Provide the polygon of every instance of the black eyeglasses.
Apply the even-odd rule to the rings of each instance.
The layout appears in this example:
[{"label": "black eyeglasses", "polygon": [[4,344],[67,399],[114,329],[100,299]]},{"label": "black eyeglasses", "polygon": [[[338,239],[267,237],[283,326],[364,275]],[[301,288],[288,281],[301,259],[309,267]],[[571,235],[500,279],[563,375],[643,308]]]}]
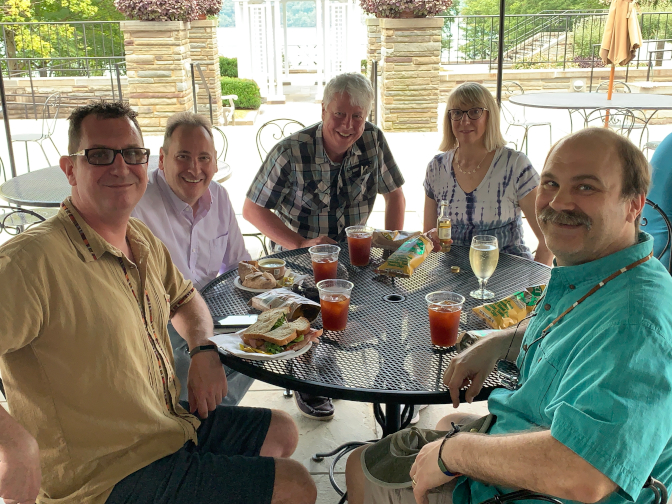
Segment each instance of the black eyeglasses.
[{"label": "black eyeglasses", "polygon": [[125,162],[129,165],[137,165],[147,163],[150,155],[150,150],[145,148],[131,148],[123,149],[101,148],[92,148],[82,150],[70,155],[73,156],[85,156],[90,164],[100,166],[109,165],[113,164],[117,154],[121,154]]},{"label": "black eyeglasses", "polygon": [[466,113],[470,120],[476,120],[480,118],[485,110],[489,110],[487,108],[479,107],[473,107],[468,110],[452,109],[448,110],[448,112],[452,121],[460,121],[465,113]]}]

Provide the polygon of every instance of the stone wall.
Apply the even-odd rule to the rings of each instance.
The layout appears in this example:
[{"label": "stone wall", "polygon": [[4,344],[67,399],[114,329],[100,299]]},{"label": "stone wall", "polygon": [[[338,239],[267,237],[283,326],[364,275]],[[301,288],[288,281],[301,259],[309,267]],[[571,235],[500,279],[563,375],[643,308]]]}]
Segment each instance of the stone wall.
[{"label": "stone wall", "polygon": [[[212,101],[213,119],[215,124],[219,124],[223,121],[218,47],[217,38],[217,20],[199,20],[190,22],[191,27],[188,33],[191,59],[193,63],[199,63],[211,94]],[[207,92],[201,84],[200,75],[196,69],[195,79],[197,91],[198,112],[209,118],[210,110]]]},{"label": "stone wall", "polygon": [[191,23],[179,21],[124,21],[119,24],[124,34],[128,83],[128,95],[129,103],[139,114],[138,120],[145,133],[163,133],[169,116],[179,112],[193,110],[193,101],[190,68],[191,59],[188,32]]},{"label": "stone wall", "polygon": [[437,131],[437,110],[439,98],[441,31],[443,24],[443,18],[395,19],[382,18],[380,22],[381,36],[381,68],[382,75],[379,81],[381,87],[382,113],[378,122],[385,131]]},{"label": "stone wall", "polygon": [[[35,109],[39,119],[42,115],[42,105],[48,96],[55,92],[61,92],[62,99],[59,117],[65,118],[77,106],[85,104],[92,100],[102,99],[112,100],[112,85],[114,85],[114,96],[118,101],[116,74],[111,82],[110,77],[32,77],[32,89],[36,96],[36,106],[34,110],[31,89],[31,78],[5,78],[4,82],[10,113],[10,118],[35,118]],[[124,75],[121,79],[122,96],[127,100],[128,86],[127,79]]]}]

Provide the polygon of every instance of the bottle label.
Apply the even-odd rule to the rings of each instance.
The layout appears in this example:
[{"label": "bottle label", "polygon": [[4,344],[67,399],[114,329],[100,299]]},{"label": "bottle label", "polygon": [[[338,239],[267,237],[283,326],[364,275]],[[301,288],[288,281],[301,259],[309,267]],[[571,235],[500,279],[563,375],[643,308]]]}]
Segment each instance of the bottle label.
[{"label": "bottle label", "polygon": [[450,227],[439,227],[438,230],[438,234],[439,240],[447,240],[451,239],[452,232],[451,234],[452,228]]}]

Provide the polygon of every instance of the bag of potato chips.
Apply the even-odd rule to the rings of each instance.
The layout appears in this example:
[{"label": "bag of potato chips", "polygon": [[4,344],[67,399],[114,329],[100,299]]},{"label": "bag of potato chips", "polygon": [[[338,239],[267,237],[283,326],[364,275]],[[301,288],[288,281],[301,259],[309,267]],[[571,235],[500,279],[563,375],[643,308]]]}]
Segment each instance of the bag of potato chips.
[{"label": "bag of potato chips", "polygon": [[535,307],[542,295],[546,285],[529,287],[524,291],[517,292],[499,301],[473,308],[472,311],[490,327],[494,329],[502,329],[509,327],[518,323],[526,317]]},{"label": "bag of potato chips", "polygon": [[372,239],[372,246],[384,249],[384,250],[395,251],[405,242],[422,234],[420,231],[413,232],[400,230],[375,230]]},{"label": "bag of potato chips", "polygon": [[375,270],[376,273],[391,276],[395,276],[405,278],[409,278],[417,267],[422,263],[433,249],[433,244],[431,239],[423,234],[407,240],[394,252],[390,256],[384,263]]}]

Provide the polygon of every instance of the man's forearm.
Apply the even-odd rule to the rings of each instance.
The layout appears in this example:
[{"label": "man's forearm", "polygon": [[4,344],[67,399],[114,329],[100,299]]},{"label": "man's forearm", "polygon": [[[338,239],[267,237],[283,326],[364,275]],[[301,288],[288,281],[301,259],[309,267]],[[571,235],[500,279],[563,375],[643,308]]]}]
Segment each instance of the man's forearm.
[{"label": "man's forearm", "polygon": [[260,206],[246,198],[243,209],[243,217],[251,223],[262,233],[276,243],[287,249],[295,249],[300,247],[304,239],[302,236],[288,228],[277,215],[269,209]]},{"label": "man's forearm", "polygon": [[479,434],[461,433],[447,441],[442,452],[442,459],[450,470],[487,483],[511,489],[527,489],[560,498],[583,502],[597,502],[617,489],[616,484],[574,452],[552,437],[549,430],[501,436],[491,436]]},{"label": "man's forearm", "polygon": [[403,230],[405,213],[405,198],[401,188],[384,195],[385,203],[385,228],[389,230]]},{"label": "man's forearm", "polygon": [[206,303],[197,291],[192,300],[178,308],[171,319],[172,324],[183,339],[188,343],[189,349],[200,345],[209,344],[209,340],[213,335],[213,321]]}]

